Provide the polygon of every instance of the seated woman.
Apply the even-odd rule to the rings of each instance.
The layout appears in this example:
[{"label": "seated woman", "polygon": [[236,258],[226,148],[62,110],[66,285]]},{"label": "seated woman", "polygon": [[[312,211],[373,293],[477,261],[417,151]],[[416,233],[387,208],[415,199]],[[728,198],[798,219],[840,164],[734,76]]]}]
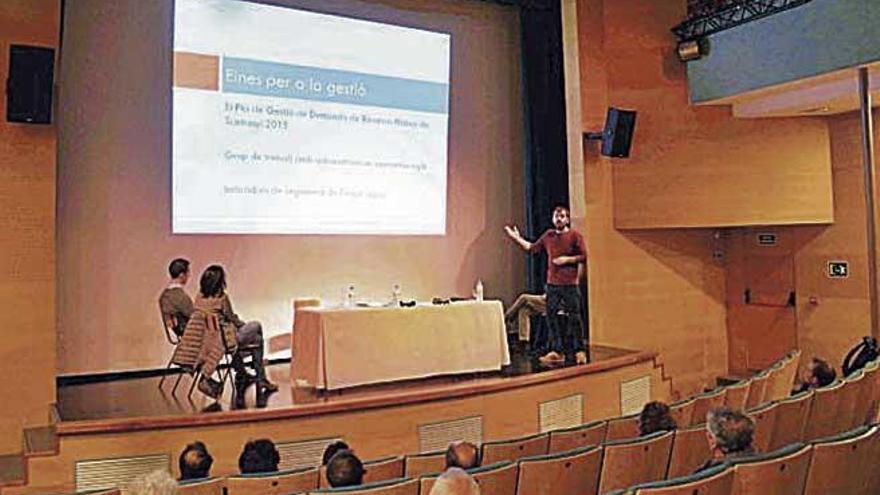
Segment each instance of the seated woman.
[{"label": "seated woman", "polygon": [[646,436],[658,431],[671,431],[676,429],[677,425],[670,413],[670,409],[668,405],[662,402],[655,401],[645,404],[639,418],[639,430],[640,436]]}]

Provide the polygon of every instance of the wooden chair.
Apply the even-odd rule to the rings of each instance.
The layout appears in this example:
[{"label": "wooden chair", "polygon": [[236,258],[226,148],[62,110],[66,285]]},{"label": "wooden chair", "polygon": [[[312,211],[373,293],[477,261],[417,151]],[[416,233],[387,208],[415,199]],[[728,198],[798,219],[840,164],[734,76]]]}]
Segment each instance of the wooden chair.
[{"label": "wooden chair", "polygon": [[[696,403],[695,399],[691,398],[676,402],[669,405],[670,409],[670,415],[675,421],[679,428],[683,428],[693,424],[693,410]],[[706,421],[704,417],[702,421]]]},{"label": "wooden chair", "polygon": [[174,495],[224,495],[224,491],[226,478],[204,478],[202,479],[180,481]]},{"label": "wooden chair", "polygon": [[438,473],[444,470],[446,465],[445,454],[445,450],[442,450],[418,454],[404,456],[404,477],[418,477],[427,474]]},{"label": "wooden chair", "polygon": [[[177,325],[177,320],[175,316],[163,313],[160,310],[166,341],[176,349],[177,346],[180,342],[180,338],[173,330]],[[189,373],[193,378],[193,382],[190,389],[190,395],[195,385],[195,372],[190,368],[179,366],[176,380],[172,389],[172,395],[175,395],[178,387],[184,375]],[[166,365],[165,372],[160,379],[158,386],[161,390],[165,380],[168,376],[171,369],[175,366],[173,352]]]},{"label": "wooden chair", "polygon": [[731,495],[800,495],[803,491],[813,448],[809,445],[795,444],[771,453],[733,461],[734,469],[734,487]]},{"label": "wooden chair", "polygon": [[547,454],[549,443],[549,433],[542,433],[534,435],[510,440],[487,442],[482,444],[482,452],[481,457],[483,465],[487,465],[503,461],[516,461],[523,457]]},{"label": "wooden chair", "polygon": [[226,495],[286,495],[318,489],[318,468],[312,468],[304,469],[253,474],[240,474],[226,478]]},{"label": "wooden chair", "polygon": [[593,446],[549,455],[524,458],[519,461],[519,468],[516,495],[551,495],[556,494],[579,495],[597,495],[599,479],[603,453],[602,447]]},{"label": "wooden chair", "polygon": [[548,453],[552,454],[556,453],[565,452],[579,448],[598,445],[604,442],[608,425],[607,421],[597,421],[575,427],[551,431],[549,441]]},{"label": "wooden chair", "polygon": [[518,471],[518,464],[510,462],[500,462],[483,467],[471,469],[467,471],[473,477],[480,487],[480,495],[516,495]]},{"label": "wooden chair", "polygon": [[330,488],[309,491],[309,494],[334,494],[357,495],[419,495],[419,479],[403,478],[364,484],[350,487]]},{"label": "wooden chair", "polygon": [[734,410],[745,410],[745,408],[751,383],[751,380],[744,380],[735,384],[725,387],[724,405]]},{"label": "wooden chair", "polygon": [[764,402],[764,396],[769,376],[769,372],[765,371],[753,377],[750,381],[750,387],[746,403],[745,410],[756,408]]},{"label": "wooden chair", "polygon": [[639,436],[639,421],[640,413],[631,415],[613,418],[608,420],[605,441],[612,441],[635,438]]},{"label": "wooden chair", "polygon": [[769,452],[769,447],[774,431],[777,413],[778,403],[770,403],[755,409],[745,412],[755,422],[755,427],[752,445],[756,452],[762,453]]},{"label": "wooden chair", "polygon": [[812,405],[808,419],[806,423],[805,440],[808,441],[815,439],[832,436],[841,430],[838,414],[842,390],[844,386],[844,382],[840,381],[836,381],[828,386],[818,388],[814,390]]},{"label": "wooden chair", "polygon": [[801,354],[800,351],[793,351],[781,361],[781,365],[772,372],[772,376],[767,385],[764,396],[764,402],[784,399],[790,396],[791,392],[798,369]]},{"label": "wooden chair", "polygon": [[667,477],[671,479],[683,477],[693,473],[703,465],[710,457],[706,426],[706,424],[675,430]]},{"label": "wooden chair", "polygon": [[864,421],[856,418],[857,414],[856,410],[866,384],[865,375],[862,370],[858,370],[844,380],[844,386],[840,394],[840,400],[838,406],[838,423],[839,427],[834,434],[854,429],[859,423]]},{"label": "wooden chair", "polygon": [[365,471],[363,481],[364,484],[393,479],[398,479],[404,476],[404,472],[405,460],[403,456],[390,457],[364,462],[363,464]]},{"label": "wooden chair", "polygon": [[691,424],[698,424],[706,422],[706,415],[711,410],[723,406],[725,402],[725,388],[719,388],[712,391],[695,396],[695,403],[692,415]]},{"label": "wooden chair", "polygon": [[876,431],[876,427],[863,426],[837,436],[818,440],[813,443],[813,454],[803,495],[858,495],[866,492],[870,471],[877,469],[876,460],[870,457],[870,442]]},{"label": "wooden chair", "polygon": [[805,438],[806,424],[809,416],[813,398],[813,391],[807,391],[778,402],[776,409],[776,416],[768,450],[773,451],[790,444],[804,442]]},{"label": "wooden chair", "polygon": [[660,481],[637,485],[631,488],[630,492],[636,495],[730,495],[733,487],[734,469],[726,465],[720,465],[713,468],[706,469],[697,473],[664,481]]},{"label": "wooden chair", "polygon": [[604,455],[600,478],[599,494],[645,482],[664,479],[668,468],[673,439],[673,432],[658,432],[641,438],[608,442],[604,445]]}]

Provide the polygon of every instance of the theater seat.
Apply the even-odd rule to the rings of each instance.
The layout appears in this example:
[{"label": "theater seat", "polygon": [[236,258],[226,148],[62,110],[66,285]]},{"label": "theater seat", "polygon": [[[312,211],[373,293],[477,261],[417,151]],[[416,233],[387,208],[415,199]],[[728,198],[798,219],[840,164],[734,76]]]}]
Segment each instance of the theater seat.
[{"label": "theater seat", "polygon": [[518,464],[510,462],[502,462],[474,469],[468,470],[480,487],[480,495],[515,495],[518,472]]},{"label": "theater seat", "polygon": [[[696,402],[693,398],[682,400],[669,405],[670,409],[670,415],[675,421],[679,428],[683,428],[688,426],[694,424],[693,417],[693,410]],[[702,421],[706,421],[704,417]]]},{"label": "theater seat", "polygon": [[519,469],[517,485],[517,495],[536,495],[555,494],[578,495],[596,495],[598,491],[598,486],[603,454],[601,447],[592,446],[549,455],[524,458],[519,461]]},{"label": "theater seat", "polygon": [[675,431],[667,476],[670,479],[686,476],[694,472],[710,458],[710,454],[706,426],[703,424]]},{"label": "theater seat", "polygon": [[788,445],[805,441],[806,424],[808,420],[813,398],[813,391],[807,391],[778,402],[776,409],[776,416],[768,450],[773,451]]},{"label": "theater seat", "polygon": [[845,429],[841,427],[838,415],[841,393],[845,383],[841,381],[837,381],[827,386],[815,389],[812,406],[810,410],[810,414],[806,424],[805,440],[808,441],[815,439],[832,436]]},{"label": "theater seat", "polygon": [[224,478],[204,478],[201,479],[181,481],[178,485],[174,495],[223,495],[226,481]]},{"label": "theater seat", "polygon": [[735,471],[732,495],[800,495],[803,491],[811,458],[812,447],[804,444],[795,444],[785,448],[766,454],[743,459],[732,462]]},{"label": "theater seat", "polygon": [[745,410],[756,408],[764,402],[764,396],[769,376],[769,372],[765,371],[753,377],[750,381],[750,387],[746,404]]},{"label": "theater seat", "polygon": [[744,380],[735,384],[725,387],[724,405],[734,410],[745,410],[745,407],[751,383],[751,380]]},{"label": "theater seat", "polygon": [[487,442],[482,444],[482,451],[481,458],[484,465],[490,464],[502,461],[516,461],[523,457],[547,454],[549,443],[549,433],[539,434],[515,439]]},{"label": "theater seat", "polygon": [[804,495],[865,495],[870,471],[877,469],[877,460],[870,456],[870,442],[878,427],[863,426],[833,437],[816,440],[813,444],[813,457],[808,473]]},{"label": "theater seat", "polygon": [[419,480],[410,478],[399,478],[401,479],[388,480],[360,485],[351,487],[331,488],[310,491],[309,494],[334,494],[357,495],[419,495]]},{"label": "theater seat", "polygon": [[418,477],[425,474],[437,473],[443,471],[446,463],[445,458],[445,450],[437,451],[405,456],[404,461],[404,477]]},{"label": "theater seat", "polygon": [[308,468],[304,469],[253,474],[242,474],[226,477],[226,495],[285,495],[317,489],[319,473],[317,468]]},{"label": "theater seat", "polygon": [[555,453],[564,452],[579,448],[598,445],[604,442],[607,429],[607,421],[597,421],[576,427],[551,431],[550,435],[548,453]]},{"label": "theater seat", "polygon": [[665,478],[669,461],[673,438],[673,432],[658,432],[641,438],[608,442],[604,445],[604,458],[600,478],[600,486],[599,493],[603,493],[650,481],[661,480]]},{"label": "theater seat", "polygon": [[728,495],[732,493],[734,477],[734,469],[725,464],[708,469],[695,474],[663,481],[652,482],[634,486],[628,491],[636,495]]},{"label": "theater seat", "polygon": [[705,422],[707,414],[710,410],[723,406],[725,402],[725,388],[720,388],[695,396],[695,403],[692,415],[691,424],[700,424]]},{"label": "theater seat", "polygon": [[755,428],[752,445],[755,450],[760,453],[770,452],[769,447],[774,430],[778,403],[770,403],[755,409],[745,412],[755,422]]},{"label": "theater seat", "polygon": [[859,425],[856,419],[856,409],[858,406],[859,399],[866,383],[864,372],[859,369],[844,380],[844,386],[840,393],[837,418],[838,427],[834,434],[850,430]]},{"label": "theater seat", "polygon": [[613,418],[608,420],[608,423],[605,441],[613,441],[627,439],[631,439],[639,436],[639,421],[640,413],[631,415]]}]

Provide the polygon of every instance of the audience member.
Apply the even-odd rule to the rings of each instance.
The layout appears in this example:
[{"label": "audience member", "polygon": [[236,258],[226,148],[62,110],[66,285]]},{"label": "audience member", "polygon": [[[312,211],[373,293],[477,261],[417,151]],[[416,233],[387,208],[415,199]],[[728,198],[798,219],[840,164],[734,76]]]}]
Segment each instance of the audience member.
[{"label": "audience member", "polygon": [[164,318],[171,316],[175,323],[171,329],[177,336],[182,336],[188,321],[194,309],[192,300],[184,289],[188,281],[190,272],[189,268],[190,262],[183,258],[176,258],[168,265],[168,272],[171,279],[166,287],[162,292],[159,299],[160,310]]},{"label": "audience member", "polygon": [[431,490],[429,495],[480,495],[480,488],[472,476],[460,468],[454,467],[448,469],[440,475]]},{"label": "audience member", "polygon": [[280,456],[273,442],[268,439],[258,439],[260,440],[249,441],[245,446],[239,458],[239,469],[242,474],[265,473],[278,471],[278,465],[280,461]]},{"label": "audience member", "polygon": [[331,487],[337,487],[356,486],[362,484],[365,471],[361,460],[356,456],[352,450],[344,449],[335,453],[328,462],[327,467],[327,479]]},{"label": "audience member", "polygon": [[342,441],[334,441],[326,447],[322,457],[322,466],[326,466],[329,462],[332,457],[338,452],[342,450],[349,450],[350,448],[346,442]]},{"label": "audience member", "polygon": [[464,441],[457,441],[450,444],[446,451],[445,459],[447,468],[457,467],[465,470],[480,466],[479,450],[474,444]]},{"label": "audience member", "polygon": [[179,459],[180,481],[204,478],[210,477],[210,470],[213,463],[213,458],[209,453],[204,443],[200,441],[195,442],[187,445],[181,453]]},{"label": "audience member", "polygon": [[124,485],[121,490],[122,495],[174,495],[177,488],[177,483],[166,470],[158,470],[136,477],[130,482]]},{"label": "audience member", "polygon": [[802,375],[802,382],[793,391],[793,393],[798,393],[821,387],[827,386],[835,381],[836,377],[836,373],[834,369],[830,364],[823,360],[818,358],[813,358],[807,366]]},{"label": "audience member", "polygon": [[701,470],[716,466],[726,461],[747,457],[755,453],[752,444],[755,426],[753,420],[746,415],[739,411],[734,411],[726,406],[711,410],[707,415],[707,436],[711,458],[699,469]]},{"label": "audience member", "polygon": [[646,436],[659,431],[671,431],[676,429],[677,425],[670,413],[670,409],[668,405],[662,402],[656,401],[645,404],[640,414],[639,421],[639,432],[640,436]]}]

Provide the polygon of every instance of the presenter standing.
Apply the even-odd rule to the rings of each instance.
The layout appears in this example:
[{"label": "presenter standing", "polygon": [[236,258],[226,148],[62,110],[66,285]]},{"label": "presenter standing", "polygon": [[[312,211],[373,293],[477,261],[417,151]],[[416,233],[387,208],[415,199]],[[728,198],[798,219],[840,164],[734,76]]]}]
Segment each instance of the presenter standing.
[{"label": "presenter standing", "polygon": [[523,238],[516,226],[505,226],[505,233],[526,252],[535,253],[546,250],[548,261],[546,287],[547,309],[546,313],[549,331],[549,351],[538,359],[542,364],[559,364],[573,355],[577,365],[586,363],[586,352],[583,324],[581,318],[580,295],[578,284],[578,265],[586,262],[585,244],[582,235],[570,228],[570,215],[567,206],[557,206],[553,212],[552,219],[553,227],[542,234],[536,242],[530,242]]}]

